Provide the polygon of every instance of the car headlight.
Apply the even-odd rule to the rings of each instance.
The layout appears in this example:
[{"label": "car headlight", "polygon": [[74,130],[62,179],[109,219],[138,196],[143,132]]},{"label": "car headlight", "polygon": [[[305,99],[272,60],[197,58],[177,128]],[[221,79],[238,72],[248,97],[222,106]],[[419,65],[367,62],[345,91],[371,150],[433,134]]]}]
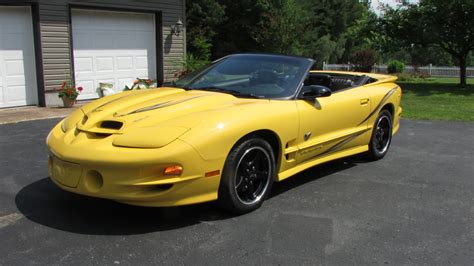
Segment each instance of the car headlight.
[{"label": "car headlight", "polygon": [[186,127],[170,126],[154,126],[156,127],[136,128],[132,129],[125,132],[124,134],[116,136],[113,141],[113,145],[117,146],[137,148],[159,148],[167,145],[175,140],[181,136],[190,129]]}]

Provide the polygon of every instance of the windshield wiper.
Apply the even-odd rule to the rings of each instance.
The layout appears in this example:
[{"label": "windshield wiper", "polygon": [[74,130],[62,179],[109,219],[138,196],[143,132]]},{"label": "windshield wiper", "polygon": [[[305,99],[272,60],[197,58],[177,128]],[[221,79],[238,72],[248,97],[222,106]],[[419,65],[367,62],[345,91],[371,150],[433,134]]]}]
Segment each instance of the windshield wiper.
[{"label": "windshield wiper", "polygon": [[186,88],[188,89],[203,90],[208,91],[212,91],[226,93],[233,95],[237,97],[251,98],[255,98],[259,99],[263,98],[263,96],[259,96],[252,93],[243,93],[239,91],[235,90],[222,88],[213,86],[208,87],[190,88]]}]

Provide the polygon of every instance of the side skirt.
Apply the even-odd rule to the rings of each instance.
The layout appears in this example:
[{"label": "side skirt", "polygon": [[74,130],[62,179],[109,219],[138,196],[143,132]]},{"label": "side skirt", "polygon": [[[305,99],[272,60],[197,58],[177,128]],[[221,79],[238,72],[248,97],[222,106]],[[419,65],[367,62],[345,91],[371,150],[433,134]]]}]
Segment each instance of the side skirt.
[{"label": "side skirt", "polygon": [[335,152],[323,157],[316,157],[313,159],[302,163],[292,168],[282,172],[278,174],[277,181],[281,181],[294,175],[302,171],[312,167],[326,162],[345,157],[368,151],[368,145],[364,145],[344,150],[337,152]]}]

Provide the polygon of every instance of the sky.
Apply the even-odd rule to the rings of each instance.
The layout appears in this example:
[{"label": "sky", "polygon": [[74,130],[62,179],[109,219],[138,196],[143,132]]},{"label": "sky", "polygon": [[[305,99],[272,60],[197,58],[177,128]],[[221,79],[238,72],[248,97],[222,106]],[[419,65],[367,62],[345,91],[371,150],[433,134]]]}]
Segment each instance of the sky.
[{"label": "sky", "polygon": [[[398,2],[400,2],[400,0],[372,0],[371,3],[373,9],[378,13],[380,12],[380,9],[379,9],[382,3],[384,4],[388,4],[393,7],[397,5]],[[414,3],[418,2],[418,0],[410,0],[410,2]]]},{"label": "sky", "polygon": [[397,0],[372,0],[371,3],[373,9],[378,13],[380,12],[380,7],[382,3],[385,4],[389,4],[391,6],[396,6],[397,2]]}]

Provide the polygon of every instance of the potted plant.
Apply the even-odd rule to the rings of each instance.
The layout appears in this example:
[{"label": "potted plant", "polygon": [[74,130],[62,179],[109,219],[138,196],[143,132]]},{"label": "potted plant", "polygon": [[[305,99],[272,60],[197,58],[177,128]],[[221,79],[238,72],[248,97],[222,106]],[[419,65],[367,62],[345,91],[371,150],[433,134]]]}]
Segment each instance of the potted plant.
[{"label": "potted plant", "polygon": [[58,97],[62,99],[64,106],[64,107],[69,108],[73,106],[76,102],[76,100],[79,94],[83,89],[82,87],[76,87],[76,86],[72,81],[68,80],[69,81],[64,81],[58,91]]},{"label": "potted plant", "polygon": [[113,88],[114,83],[110,83],[100,82],[99,85],[99,87],[101,91],[101,97],[109,96],[115,94],[115,92]]}]

